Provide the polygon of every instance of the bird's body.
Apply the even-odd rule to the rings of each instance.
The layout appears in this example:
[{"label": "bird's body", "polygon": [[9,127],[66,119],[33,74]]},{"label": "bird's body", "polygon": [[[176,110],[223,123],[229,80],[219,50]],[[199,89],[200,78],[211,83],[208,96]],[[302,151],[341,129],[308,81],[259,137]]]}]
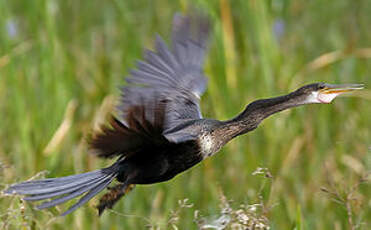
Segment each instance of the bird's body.
[{"label": "bird's body", "polygon": [[314,103],[328,103],[339,94],[348,91],[361,88],[361,85],[331,85],[323,83],[317,83],[304,86],[289,94],[269,99],[258,100],[249,104],[238,116],[226,121],[221,121],[202,118],[199,106],[199,101],[206,88],[207,80],[203,73],[203,64],[206,51],[210,28],[210,23],[206,17],[194,14],[189,16],[176,15],[173,20],[172,47],[168,48],[161,38],[157,37],[155,45],[155,51],[146,50],[144,61],[138,61],[136,69],[131,71],[126,80],[127,84],[123,89],[121,104],[118,108],[120,115],[112,118],[108,126],[102,126],[100,132],[94,133],[89,140],[91,151],[100,158],[119,158],[112,166],[99,170],[67,177],[28,181],[10,186],[4,193],[25,195],[24,200],[35,201],[53,198],[39,205],[39,209],[51,207],[85,194],[79,201],[62,215],[66,215],[85,203],[105,188],[115,179],[120,183],[113,188],[101,198],[98,208],[100,213],[106,208],[110,208],[129,190],[136,184],[150,184],[165,181],[170,179],[216,153],[228,142],[237,136],[244,134],[255,129],[267,117],[280,111],[297,106]]},{"label": "bird's body", "polygon": [[[159,136],[159,142],[156,143],[152,142],[145,146],[144,146],[137,152],[128,157],[121,160],[120,167],[124,169],[123,173],[118,175],[117,177],[120,182],[126,182],[130,184],[148,184],[160,182],[168,180],[180,173],[190,168],[200,162],[207,157],[211,156],[215,153],[230,139],[219,127],[223,125],[223,122],[210,119],[201,119],[197,120],[191,120],[179,129],[183,132],[190,130],[195,133],[194,139],[178,143],[169,142],[164,136]],[[220,138],[220,135],[224,135],[225,138]],[[126,175],[127,171],[130,174]]]},{"label": "bird's body", "polygon": [[178,174],[188,169],[203,160],[203,158],[197,141],[188,141],[184,143],[175,144],[169,143],[158,146],[150,146],[153,148],[143,148],[142,150],[131,157],[123,160],[120,166],[123,170],[121,174],[118,174],[117,179],[121,182],[126,182],[130,184],[149,184],[161,182],[169,180]]}]

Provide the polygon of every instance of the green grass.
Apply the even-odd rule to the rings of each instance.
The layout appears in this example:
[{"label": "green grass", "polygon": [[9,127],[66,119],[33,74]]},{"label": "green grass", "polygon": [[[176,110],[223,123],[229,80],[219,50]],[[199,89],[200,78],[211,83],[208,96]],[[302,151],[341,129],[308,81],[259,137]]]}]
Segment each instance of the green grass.
[{"label": "green grass", "polygon": [[[111,164],[87,154],[84,139],[105,116],[119,96],[118,88],[137,59],[142,57],[143,47],[152,47],[156,31],[168,40],[173,13],[186,10],[190,3],[204,9],[213,20],[214,32],[205,70],[209,78],[209,88],[202,100],[202,110],[205,117],[224,119],[232,117],[254,99],[284,94],[306,83],[321,81],[332,83],[365,83],[368,89],[371,85],[371,29],[371,5],[369,1],[325,0],[272,1],[254,0],[186,1],[114,0],[108,1],[0,0],[0,177],[2,189],[8,184],[27,179],[44,170],[49,170],[48,177],[61,176],[95,169]],[[53,218],[59,211],[67,209],[67,205],[46,211],[34,211],[31,205],[20,202],[20,198],[0,197],[0,229],[145,229],[148,221],[166,230],[172,211],[178,210],[178,201],[186,199],[194,205],[175,213],[180,219],[173,222],[181,229],[198,229],[193,217],[196,209],[209,220],[220,215],[220,189],[235,207],[262,202],[268,207],[264,214],[269,220],[271,229],[350,229],[349,212],[354,226],[359,225],[359,229],[368,229],[371,224],[370,183],[356,184],[371,168],[371,94],[369,89],[353,96],[340,98],[330,105],[311,105],[280,113],[268,119],[255,131],[234,140],[217,155],[166,183],[138,187],[114,207],[114,212],[107,212],[99,219],[94,208],[96,199],[66,218]],[[259,167],[269,168],[272,179],[251,175]],[[278,37],[271,29],[282,21],[285,32]]]}]

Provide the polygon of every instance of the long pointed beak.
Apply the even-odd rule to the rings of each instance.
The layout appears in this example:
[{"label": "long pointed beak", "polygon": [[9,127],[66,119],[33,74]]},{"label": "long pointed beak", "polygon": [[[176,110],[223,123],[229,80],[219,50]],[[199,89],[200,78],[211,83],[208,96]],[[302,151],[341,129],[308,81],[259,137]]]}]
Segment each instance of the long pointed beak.
[{"label": "long pointed beak", "polygon": [[317,96],[319,103],[329,103],[336,97],[341,94],[357,90],[363,89],[365,85],[361,84],[326,84],[324,89],[319,90]]},{"label": "long pointed beak", "polygon": [[319,92],[322,94],[332,94],[336,93],[337,94],[349,92],[356,90],[359,90],[364,88],[364,84],[326,84],[326,87]]}]

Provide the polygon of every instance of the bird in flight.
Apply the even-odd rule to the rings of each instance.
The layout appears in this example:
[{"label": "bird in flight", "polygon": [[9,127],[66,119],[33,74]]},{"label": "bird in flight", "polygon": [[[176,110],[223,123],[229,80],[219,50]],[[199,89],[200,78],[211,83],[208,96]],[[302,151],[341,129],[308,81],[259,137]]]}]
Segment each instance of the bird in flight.
[{"label": "bird in flight", "polygon": [[[154,52],[146,49],[144,60],[137,62],[136,68],[132,70],[126,80],[126,84],[122,89],[122,96],[118,110],[119,114],[109,120],[109,125],[103,126],[99,132],[93,134],[89,140],[90,148],[95,155],[102,158],[117,158],[116,162],[107,168],[80,174],[58,178],[51,178],[28,181],[12,185],[3,192],[9,195],[18,194],[23,196],[23,200],[30,201],[36,201],[47,200],[36,207],[41,210],[55,206],[77,197],[82,196],[78,201],[62,214],[62,216],[69,214],[87,202],[104,189],[108,189],[107,193],[101,197],[97,207],[100,215],[106,208],[112,208],[114,204],[137,184],[150,184],[166,181],[181,173],[216,153],[233,138],[256,129],[261,122],[269,116],[280,111],[301,105],[317,103],[329,103],[337,96],[343,93],[363,88],[362,84],[348,84],[336,85],[324,83],[317,83],[306,85],[286,95],[267,99],[257,100],[247,105],[242,112],[230,120],[222,121],[202,117],[200,110],[199,101],[207,86],[207,79],[203,72],[203,65],[207,49],[211,27],[210,22],[206,16],[200,13],[184,15],[178,14],[174,16],[171,36],[172,42],[169,48],[160,36],[156,37]],[[116,186],[108,187],[116,179]]]}]

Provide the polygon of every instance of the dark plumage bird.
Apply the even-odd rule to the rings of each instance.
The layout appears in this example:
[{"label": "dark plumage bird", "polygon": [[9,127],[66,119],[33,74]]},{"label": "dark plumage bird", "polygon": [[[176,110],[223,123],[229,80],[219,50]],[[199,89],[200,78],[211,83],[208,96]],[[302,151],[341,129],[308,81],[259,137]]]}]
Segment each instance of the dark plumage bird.
[{"label": "dark plumage bird", "polygon": [[233,138],[256,129],[260,122],[269,116],[280,111],[297,106],[314,103],[330,103],[338,94],[362,88],[359,84],[333,85],[322,83],[317,83],[304,86],[289,94],[273,98],[254,101],[235,117],[226,121],[202,118],[199,106],[199,100],[206,88],[207,80],[203,73],[203,64],[208,44],[208,39],[210,32],[210,24],[207,18],[200,14],[184,16],[176,14],[173,21],[172,40],[172,45],[170,49],[158,35],[156,39],[154,51],[147,50],[143,61],[138,61],[136,69],[132,70],[126,80],[127,84],[123,89],[122,103],[119,108],[120,115],[111,119],[109,126],[103,126],[101,132],[92,135],[90,142],[90,147],[98,157],[107,158],[117,157],[117,161],[112,165],[103,169],[76,175],[59,178],[53,178],[24,182],[10,186],[4,193],[24,195],[23,199],[29,201],[48,200],[36,207],[42,209],[52,207],[79,196],[83,196],[79,201],[61,215],[67,215],[88,201],[116,179],[120,183],[110,189],[101,199],[98,208],[100,214],[106,208],[110,208],[127,192],[133,188],[135,184],[151,184],[169,180],[178,174],[188,169],[219,151],[221,147]]}]

